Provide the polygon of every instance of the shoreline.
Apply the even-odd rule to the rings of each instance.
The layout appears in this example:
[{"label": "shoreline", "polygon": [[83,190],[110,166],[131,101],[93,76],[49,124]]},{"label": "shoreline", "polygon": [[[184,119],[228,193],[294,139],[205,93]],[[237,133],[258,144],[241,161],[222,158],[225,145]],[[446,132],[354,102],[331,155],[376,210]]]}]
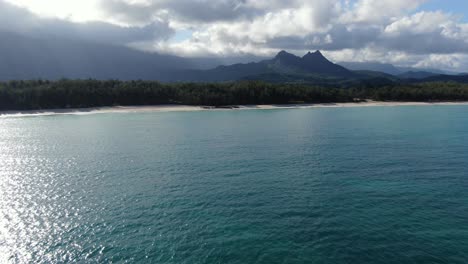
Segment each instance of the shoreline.
[{"label": "shoreline", "polygon": [[15,110],[9,111],[0,111],[0,118],[5,117],[47,116],[52,115],[83,115],[92,114],[115,113],[130,113],[153,112],[182,112],[205,111],[221,111],[244,110],[264,110],[287,109],[301,109],[324,108],[359,107],[384,107],[407,106],[432,106],[437,105],[441,106],[468,105],[468,101],[464,102],[393,102],[371,101],[367,101],[363,102],[329,103],[305,104],[264,105],[237,105],[220,107],[204,106],[176,105],[121,106],[103,107],[59,109],[29,110],[19,111]]}]

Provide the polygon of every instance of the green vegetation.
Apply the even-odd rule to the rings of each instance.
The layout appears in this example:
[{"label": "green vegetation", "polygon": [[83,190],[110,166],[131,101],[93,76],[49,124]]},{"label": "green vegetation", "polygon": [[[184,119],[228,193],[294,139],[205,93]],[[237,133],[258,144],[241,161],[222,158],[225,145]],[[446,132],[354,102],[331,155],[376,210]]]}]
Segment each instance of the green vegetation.
[{"label": "green vegetation", "polygon": [[255,81],[246,81],[227,83],[180,83],[166,84],[150,81],[125,81],[71,80],[49,81],[35,80],[37,81],[15,81],[0,83],[0,110],[29,110],[63,108],[74,108],[108,106],[178,104],[220,106],[224,105],[259,104],[317,103],[346,102],[352,102],[358,98],[382,101],[468,101],[468,84],[430,82],[432,83],[400,84],[385,85],[374,87],[359,85],[351,89],[328,88],[295,84],[272,84]]}]

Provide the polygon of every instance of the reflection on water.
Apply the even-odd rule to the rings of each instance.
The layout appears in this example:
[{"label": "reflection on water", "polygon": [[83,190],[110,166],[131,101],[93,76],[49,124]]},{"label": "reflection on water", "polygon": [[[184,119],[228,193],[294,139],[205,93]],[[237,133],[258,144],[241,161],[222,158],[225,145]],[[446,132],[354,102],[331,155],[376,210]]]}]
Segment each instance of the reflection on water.
[{"label": "reflection on water", "polygon": [[50,116],[0,119],[0,263],[115,262],[196,263],[427,263],[466,263],[468,243],[468,177],[468,119],[466,106],[418,107],[331,109],[305,109],[266,111],[112,114],[77,116]]}]

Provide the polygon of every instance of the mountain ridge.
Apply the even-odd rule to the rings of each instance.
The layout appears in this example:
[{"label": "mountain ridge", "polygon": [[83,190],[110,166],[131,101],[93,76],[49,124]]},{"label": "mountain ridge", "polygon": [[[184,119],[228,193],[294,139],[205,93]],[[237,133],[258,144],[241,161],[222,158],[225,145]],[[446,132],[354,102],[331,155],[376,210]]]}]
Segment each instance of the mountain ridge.
[{"label": "mountain ridge", "polygon": [[71,40],[63,38],[37,38],[25,37],[20,34],[2,31],[0,35],[0,80],[29,79],[51,79],[70,78],[85,79],[89,78],[102,79],[120,79],[124,80],[139,79],[155,79],[164,78],[164,74],[170,71],[193,67],[189,60],[179,57],[154,53],[147,53],[131,49],[123,46]]},{"label": "mountain ridge", "polygon": [[[308,52],[300,57],[283,50],[277,53],[274,57],[256,62],[222,65],[209,69],[197,69],[196,59],[192,59],[155,53],[148,53],[123,46],[89,42],[79,42],[63,38],[36,38],[26,37],[19,34],[0,30],[0,81],[14,80],[43,79],[55,80],[63,78],[74,79],[93,79],[104,80],[108,79],[129,80],[155,80],[163,82],[220,82],[244,80],[258,80],[279,83],[302,83],[340,87],[354,85],[361,83],[370,84],[389,85],[394,82],[421,80],[434,81],[449,81],[466,82],[466,74],[459,77],[428,72],[404,72],[397,76],[373,70],[352,70],[330,61],[318,50],[314,52]],[[394,67],[388,63],[387,67]]]},{"label": "mountain ridge", "polygon": [[263,61],[240,64],[235,64],[226,66],[222,65],[210,70],[198,71],[186,71],[180,75],[178,79],[172,81],[233,81],[241,79],[251,79],[257,77],[261,80],[265,79],[259,76],[271,76],[278,80],[282,76],[291,76],[313,78],[311,77],[320,78],[342,79],[351,78],[359,78],[360,75],[341,66],[333,63],[323,56],[323,54],[318,50],[313,53],[309,52],[302,57],[300,57],[282,50],[275,57]]},{"label": "mountain ridge", "polygon": [[396,66],[392,64],[388,63],[382,63],[374,61],[364,62],[347,62],[343,61],[338,63],[338,64],[343,66],[351,70],[356,71],[369,70],[382,72],[396,76],[414,73],[417,72],[423,72],[430,73],[433,75],[456,75],[459,73],[455,72],[447,71],[436,69],[427,68],[407,67]]}]

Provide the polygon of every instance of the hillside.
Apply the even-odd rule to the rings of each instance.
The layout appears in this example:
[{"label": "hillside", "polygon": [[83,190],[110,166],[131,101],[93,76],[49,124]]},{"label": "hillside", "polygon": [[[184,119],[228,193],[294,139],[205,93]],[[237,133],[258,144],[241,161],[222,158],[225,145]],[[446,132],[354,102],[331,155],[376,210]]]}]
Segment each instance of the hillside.
[{"label": "hillside", "polygon": [[337,82],[345,80],[356,79],[362,78],[367,76],[349,70],[339,65],[333,63],[323,56],[321,52],[308,53],[302,57],[291,54],[285,51],[280,51],[274,58],[254,63],[242,64],[236,64],[228,66],[220,66],[210,70],[200,71],[188,71],[180,72],[177,79],[172,81],[193,81],[197,82],[204,81],[231,81],[247,79],[250,80],[260,80],[272,82],[320,83],[324,82]]},{"label": "hillside", "polygon": [[178,57],[138,51],[125,47],[73,40],[52,38],[32,38],[8,32],[0,32],[0,80],[29,79],[43,79],[76,78],[85,79],[89,78],[100,79],[115,79],[128,80],[137,79],[160,80],[169,80],[173,71],[194,67],[190,60]]},{"label": "hillside", "polygon": [[105,80],[109,79],[126,80],[154,80],[162,82],[221,82],[243,80],[257,80],[275,83],[290,83],[305,84],[335,87],[350,87],[354,86],[373,87],[392,84],[396,82],[411,82],[418,80],[429,82],[440,81],[467,82],[466,75],[436,75],[430,72],[411,72],[403,73],[396,77],[383,72],[366,70],[354,71],[329,61],[320,51],[310,52],[301,57],[284,51],[279,52],[275,57],[257,62],[220,66],[207,70],[197,69],[202,61],[206,65],[211,64],[210,60],[190,59],[174,56],[139,51],[122,46],[115,46],[106,44],[72,40],[61,38],[33,38],[10,32],[0,32],[0,80],[19,80],[42,79],[55,80],[63,78],[74,79],[92,79]]}]

